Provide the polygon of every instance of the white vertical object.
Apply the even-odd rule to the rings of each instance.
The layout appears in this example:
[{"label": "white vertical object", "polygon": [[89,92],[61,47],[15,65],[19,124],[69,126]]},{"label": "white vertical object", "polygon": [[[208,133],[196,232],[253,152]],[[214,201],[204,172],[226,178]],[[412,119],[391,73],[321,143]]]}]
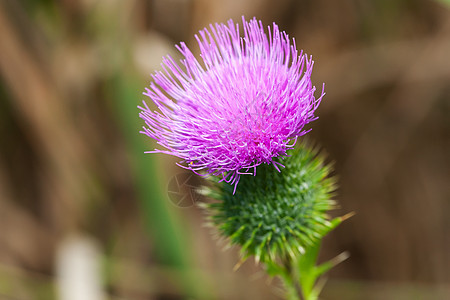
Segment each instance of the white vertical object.
[{"label": "white vertical object", "polygon": [[102,289],[101,283],[100,260],[100,252],[95,242],[87,237],[81,236],[72,236],[63,240],[59,246],[57,252],[56,261],[57,291],[59,300],[101,300],[105,299]]}]

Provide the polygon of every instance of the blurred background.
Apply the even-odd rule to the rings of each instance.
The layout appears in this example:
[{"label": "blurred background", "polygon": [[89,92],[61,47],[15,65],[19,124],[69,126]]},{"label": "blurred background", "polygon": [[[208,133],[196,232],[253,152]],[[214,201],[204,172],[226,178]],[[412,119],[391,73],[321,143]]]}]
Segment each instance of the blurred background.
[{"label": "blurred background", "polygon": [[180,58],[173,46],[183,40],[197,52],[194,33],[211,23],[256,16],[267,26],[275,22],[297,40],[297,46],[315,58],[313,81],[319,88],[325,81],[327,94],[318,111],[320,119],[312,124],[311,139],[324,148],[334,163],[341,187],[337,197],[341,206],[336,215],[354,211],[355,215],[327,237],[321,253],[322,259],[328,259],[348,249],[352,257],[331,271],[322,295],[322,299],[450,299],[450,2],[445,0],[345,0],[337,1],[315,0],[155,0],[151,1],[89,0],[0,0],[0,299],[281,299],[280,282],[269,279],[251,259],[233,272],[239,257],[237,249],[224,250],[224,246],[204,224],[203,213],[193,202],[203,201],[190,189],[201,182],[175,165],[176,160],[162,155],[147,155],[142,152],[155,148],[154,142],[138,132],[144,123],[139,119],[137,107],[145,97],[141,94],[150,81],[150,73],[159,68],[162,56],[168,54]]}]

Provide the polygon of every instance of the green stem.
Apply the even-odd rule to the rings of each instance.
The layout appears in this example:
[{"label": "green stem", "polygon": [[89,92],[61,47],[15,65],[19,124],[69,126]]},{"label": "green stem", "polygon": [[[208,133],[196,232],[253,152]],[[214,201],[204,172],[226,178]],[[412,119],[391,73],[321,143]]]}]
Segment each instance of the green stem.
[{"label": "green stem", "polygon": [[293,263],[291,258],[290,257],[286,257],[283,262],[285,271],[287,271],[283,274],[282,278],[288,290],[288,299],[297,300],[307,300],[304,295],[304,291],[303,291],[298,279],[294,268],[293,267]]}]

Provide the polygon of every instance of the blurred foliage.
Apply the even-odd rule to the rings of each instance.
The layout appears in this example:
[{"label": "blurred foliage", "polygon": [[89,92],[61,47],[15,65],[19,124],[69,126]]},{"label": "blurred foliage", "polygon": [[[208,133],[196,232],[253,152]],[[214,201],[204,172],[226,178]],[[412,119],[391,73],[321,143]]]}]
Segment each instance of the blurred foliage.
[{"label": "blurred foliage", "polygon": [[450,6],[450,0],[436,0],[438,1]]},{"label": "blurred foliage", "polygon": [[116,0],[4,1],[0,3],[0,276],[0,296],[18,299],[50,299],[54,298],[55,254],[65,237],[75,232],[98,240],[104,255],[105,291],[110,299],[179,299],[191,296],[200,299],[276,299],[280,293],[266,284],[264,275],[252,280],[262,270],[247,262],[236,272],[231,271],[239,258],[236,250],[223,252],[204,227],[202,213],[197,207],[181,208],[167,195],[168,182],[181,171],[170,157],[144,155],[143,150],[154,149],[154,143],[138,133],[141,126],[136,106],[141,103],[144,87],[150,80],[149,74],[158,68],[162,56],[168,54],[179,57],[173,46],[183,40],[196,50],[194,34],[208,23],[255,16],[267,24],[276,22],[297,40],[297,47],[312,55],[316,61],[313,77],[314,84],[326,83],[326,94],[310,136],[327,150],[335,165],[341,188],[337,195],[344,211],[356,211],[356,216],[337,228],[336,233],[325,239],[319,261],[347,249],[352,254],[350,259],[330,272],[330,279],[322,294],[326,299],[449,299],[450,268],[449,218],[450,208],[450,121],[450,59],[450,11],[445,1],[415,0],[375,1],[279,0],[275,6],[272,0],[251,1],[185,0],[120,1]]}]

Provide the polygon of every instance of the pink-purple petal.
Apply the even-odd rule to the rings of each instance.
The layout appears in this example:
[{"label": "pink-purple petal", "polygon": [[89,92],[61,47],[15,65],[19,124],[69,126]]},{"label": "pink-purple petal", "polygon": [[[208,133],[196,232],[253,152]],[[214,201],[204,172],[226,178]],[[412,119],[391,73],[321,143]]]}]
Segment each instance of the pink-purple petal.
[{"label": "pink-purple petal", "polygon": [[256,167],[262,163],[271,164],[279,171],[283,165],[274,158],[288,156],[287,151],[294,146],[298,138],[310,131],[303,129],[305,125],[317,119],[314,114],[324,95],[323,88],[319,98],[315,98],[314,93],[316,89],[311,82],[313,63],[311,58],[296,49],[295,40],[291,40],[285,32],[280,32],[276,24],[268,28],[268,36],[261,22],[254,19],[247,22],[243,19],[243,38],[239,33],[239,25],[230,20],[227,24],[216,24],[202,30],[195,36],[199,44],[201,59],[197,59],[183,42],[177,48],[184,57],[178,65],[169,55],[163,59],[161,72],[156,72],[152,75],[153,81],[143,94],[154,102],[159,111],[152,111],[145,102],[140,107],[140,116],[145,122],[142,133],[154,139],[164,148],[148,152],[169,154],[181,158],[179,165],[198,174],[206,173],[221,177],[225,181],[236,186],[241,175],[256,175]]}]

